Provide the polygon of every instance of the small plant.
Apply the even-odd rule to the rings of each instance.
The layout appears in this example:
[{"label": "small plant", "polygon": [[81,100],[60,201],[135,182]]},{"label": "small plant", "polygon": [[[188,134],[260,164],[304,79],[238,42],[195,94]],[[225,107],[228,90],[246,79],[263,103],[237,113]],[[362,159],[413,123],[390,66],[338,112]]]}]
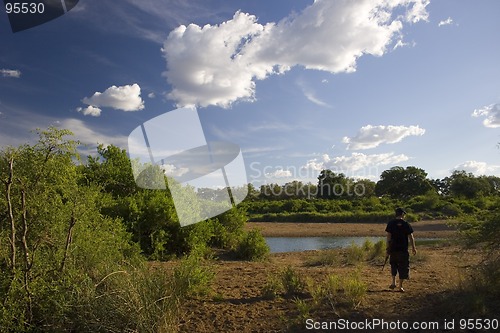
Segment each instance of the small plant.
[{"label": "small plant", "polygon": [[324,292],[326,297],[329,298],[335,298],[341,289],[341,282],[342,282],[339,276],[337,275],[329,275],[326,280],[324,284]]},{"label": "small plant", "polygon": [[224,296],[220,293],[217,293],[213,295],[212,300],[216,302],[220,302],[224,300]]},{"label": "small plant", "polygon": [[324,288],[321,284],[317,284],[312,278],[308,277],[306,280],[306,286],[307,292],[311,295],[313,304],[316,307],[320,306],[323,300],[324,294]]},{"label": "small plant", "polygon": [[310,314],[311,308],[310,306],[305,300],[297,298],[294,298],[294,304],[296,305],[299,312],[299,314],[297,320],[298,320],[302,322],[308,318],[310,318]]},{"label": "small plant", "polygon": [[274,299],[282,292],[283,288],[283,287],[280,280],[274,276],[270,276],[267,280],[266,284],[263,286],[262,291],[262,297],[270,300]]},{"label": "small plant", "polygon": [[341,277],[338,275],[328,275],[325,281],[318,285],[312,283],[308,283],[308,289],[313,299],[313,303],[316,307],[327,306],[331,308],[337,316],[339,315],[338,311],[340,307],[346,307],[348,309],[356,308],[360,303],[366,294],[367,288],[366,284],[360,280],[359,274],[357,273],[347,277]]},{"label": "small plant", "polygon": [[319,253],[318,255],[311,259],[306,262],[306,265],[311,266],[335,266],[339,265],[340,261],[340,258],[338,250],[332,249],[327,249],[329,250],[324,250]]},{"label": "small plant", "polygon": [[359,275],[360,274],[356,274],[349,277],[344,278],[342,285],[344,292],[345,299],[350,307],[356,308],[364,297],[367,291],[367,287],[365,283],[360,280]]},{"label": "small plant", "polygon": [[322,298],[324,303],[331,308],[336,315],[339,316],[338,312],[336,307],[340,300],[339,292],[341,291],[341,278],[337,275],[329,275],[326,280],[323,284],[323,293]]},{"label": "small plant", "polygon": [[285,294],[288,296],[294,295],[298,295],[303,293],[305,289],[305,283],[301,276],[292,268],[289,266],[283,270],[281,274],[281,282],[284,289]]},{"label": "small plant", "polygon": [[372,251],[374,247],[374,243],[370,240],[369,239],[365,239],[364,243],[363,241],[362,249],[366,252],[370,252]]}]

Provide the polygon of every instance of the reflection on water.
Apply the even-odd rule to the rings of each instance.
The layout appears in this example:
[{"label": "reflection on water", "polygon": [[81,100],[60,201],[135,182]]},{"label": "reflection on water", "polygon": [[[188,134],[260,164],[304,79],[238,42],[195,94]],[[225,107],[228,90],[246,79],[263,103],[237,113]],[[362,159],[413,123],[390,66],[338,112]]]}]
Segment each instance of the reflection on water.
[{"label": "reflection on water", "polygon": [[374,243],[378,242],[379,240],[386,239],[383,237],[266,237],[267,244],[269,245],[271,253],[289,252],[293,252],[309,250],[316,250],[334,248],[342,248],[351,245],[353,242],[358,245],[362,245],[364,241],[368,239]]}]

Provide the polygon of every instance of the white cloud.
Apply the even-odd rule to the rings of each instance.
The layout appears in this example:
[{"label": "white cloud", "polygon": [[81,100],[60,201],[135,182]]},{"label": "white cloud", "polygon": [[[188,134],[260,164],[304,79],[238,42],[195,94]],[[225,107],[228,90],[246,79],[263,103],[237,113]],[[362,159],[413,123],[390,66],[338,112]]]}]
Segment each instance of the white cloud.
[{"label": "white cloud", "polygon": [[155,93],[152,92],[147,95],[149,99],[150,98],[152,99],[156,97]]},{"label": "white cloud", "polygon": [[88,115],[96,117],[100,116],[102,111],[101,109],[90,105],[91,106],[89,106],[85,108],[78,107],[76,110],[76,111],[81,113],[86,116]]},{"label": "white cloud", "polygon": [[483,116],[487,118],[483,120],[483,125],[486,127],[492,128],[496,128],[500,127],[500,104],[493,104],[477,109],[476,108],[472,114],[473,117],[479,117]]},{"label": "white cloud", "polygon": [[180,167],[180,168],[172,164],[163,164],[159,167],[164,170],[165,175],[172,177],[180,177],[189,172],[189,168]]},{"label": "white cloud", "polygon": [[472,161],[467,161],[463,163],[456,166],[455,166],[453,170],[463,170],[467,172],[473,173],[475,175],[489,175],[500,174],[500,166],[498,165],[488,165],[488,164],[484,162]]},{"label": "white cloud", "polygon": [[274,171],[269,173],[266,173],[266,177],[271,178],[287,178],[292,177],[292,173],[290,170],[278,169]]},{"label": "white cloud", "polygon": [[326,163],[331,160],[327,154],[323,154],[321,159],[315,158],[307,161],[305,165],[300,168],[303,169],[308,169],[316,171],[320,171],[324,169],[325,169]]},{"label": "white cloud", "polygon": [[302,168],[305,169],[310,169],[318,171],[325,169],[329,169],[335,172],[342,173],[348,175],[358,171],[365,171],[364,174],[369,175],[378,174],[378,170],[374,170],[379,166],[395,164],[409,160],[409,157],[403,154],[398,155],[394,155],[394,153],[374,154],[368,155],[361,153],[352,153],[351,156],[345,156],[331,157],[325,153],[321,159],[313,159],[308,161]]},{"label": "white cloud", "polygon": [[317,97],[313,89],[304,82],[302,80],[298,80],[296,83],[301,89],[304,95],[308,100],[317,105],[323,107],[331,108],[331,106]]},{"label": "white cloud", "polygon": [[425,133],[425,129],[423,129],[418,126],[382,126],[384,125],[376,126],[368,125],[361,128],[356,136],[351,138],[347,137],[343,138],[342,142],[348,144],[347,149],[350,150],[360,150],[374,148],[384,143],[389,144],[396,143],[409,136],[420,136]]},{"label": "white cloud", "polygon": [[20,78],[21,74],[21,72],[20,70],[4,69],[0,69],[0,72],[1,76],[5,77],[16,78]]},{"label": "white cloud", "polygon": [[393,48],[393,50],[396,50],[397,48],[409,46],[410,47],[414,47],[416,46],[416,42],[415,41],[409,42],[403,42],[403,40],[401,39],[397,41]]},{"label": "white cloud", "polygon": [[[93,96],[89,97],[85,97],[82,101],[83,103],[88,105],[93,108],[110,107],[117,110],[128,111],[136,111],[144,109],[144,103],[140,95],[142,90],[138,84],[133,84],[118,87],[113,85],[103,92],[95,92]],[[90,113],[88,114],[95,115]]]},{"label": "white cloud", "polygon": [[451,25],[453,23],[453,19],[450,17],[449,17],[445,20],[443,20],[438,23],[438,27],[440,27],[446,25]]},{"label": "white cloud", "polygon": [[[283,73],[295,66],[302,66],[307,69],[315,69],[335,73],[355,71],[357,59],[365,54],[380,56],[384,54],[392,43],[401,39],[403,22],[416,22],[427,19],[426,5],[428,0],[381,0],[339,1],[317,0],[299,14],[291,15],[276,23],[260,24],[255,16],[245,13],[237,12],[232,19],[218,25],[206,25],[202,27],[192,24],[187,26],[181,25],[170,33],[162,49],[167,62],[167,71],[163,74],[174,88],[167,96],[181,105],[193,104],[202,106],[215,105],[228,107],[237,100],[255,100],[255,80],[262,80],[272,74]],[[404,15],[395,15],[402,8],[406,9]]]}]

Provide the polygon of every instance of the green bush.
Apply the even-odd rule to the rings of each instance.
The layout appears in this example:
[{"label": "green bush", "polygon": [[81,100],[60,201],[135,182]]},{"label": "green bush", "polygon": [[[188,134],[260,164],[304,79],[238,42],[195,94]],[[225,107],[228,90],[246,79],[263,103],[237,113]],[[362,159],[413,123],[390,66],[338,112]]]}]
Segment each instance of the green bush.
[{"label": "green bush", "polygon": [[209,242],[209,245],[224,249],[235,249],[239,241],[244,234],[244,225],[247,220],[245,209],[239,208],[233,208],[220,215],[213,219],[209,220],[213,227],[213,234]]},{"label": "green bush", "polygon": [[457,217],[461,215],[462,213],[461,207],[456,204],[450,202],[450,203],[445,204],[441,209],[441,212],[445,215],[451,217]]},{"label": "green bush", "polygon": [[254,229],[249,231],[245,233],[240,241],[236,247],[235,254],[239,259],[255,261],[266,259],[270,252],[269,246],[267,244],[265,239],[259,230]]}]

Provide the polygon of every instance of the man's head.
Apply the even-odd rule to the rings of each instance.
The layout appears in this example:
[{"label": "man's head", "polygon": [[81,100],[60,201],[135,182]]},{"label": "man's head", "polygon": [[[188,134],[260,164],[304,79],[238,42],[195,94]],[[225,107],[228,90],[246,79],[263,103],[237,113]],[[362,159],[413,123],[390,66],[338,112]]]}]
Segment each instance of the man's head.
[{"label": "man's head", "polygon": [[406,212],[403,208],[399,207],[395,209],[395,213],[396,217],[403,217],[406,213]]}]

